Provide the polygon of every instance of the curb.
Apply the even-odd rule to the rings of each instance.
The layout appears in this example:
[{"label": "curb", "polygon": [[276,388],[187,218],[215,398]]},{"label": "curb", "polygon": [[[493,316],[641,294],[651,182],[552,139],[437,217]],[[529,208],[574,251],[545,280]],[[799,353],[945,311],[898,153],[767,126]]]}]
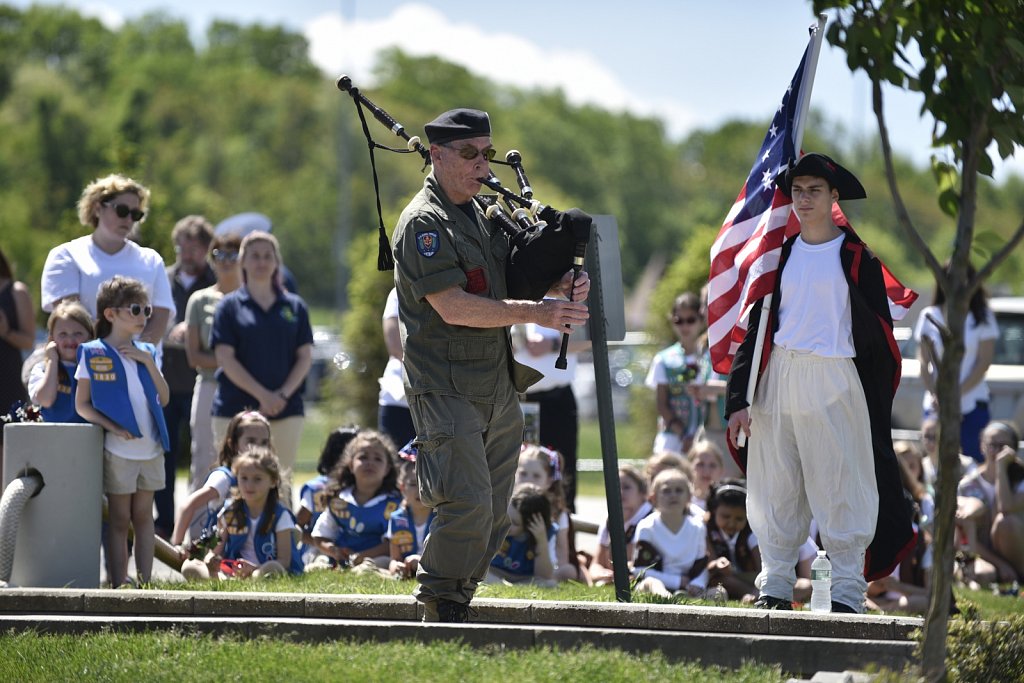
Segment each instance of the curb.
[{"label": "curb", "polygon": [[913,662],[914,642],[909,638],[923,624],[920,618],[855,615],[838,615],[644,603],[579,602],[480,598],[472,602],[476,613],[472,624],[423,624],[422,607],[412,596],[198,591],[79,589],[8,589],[0,591],[0,630],[81,635],[113,630],[119,632],[168,631],[248,638],[271,637],[311,643],[332,640],[365,640],[381,642],[403,638],[419,641],[458,640],[475,647],[529,648],[543,646],[572,649],[584,644],[639,653],[659,651],[672,661],[693,660],[702,664],[738,668],[747,660],[777,666],[791,674],[864,668],[868,663],[898,670]]}]

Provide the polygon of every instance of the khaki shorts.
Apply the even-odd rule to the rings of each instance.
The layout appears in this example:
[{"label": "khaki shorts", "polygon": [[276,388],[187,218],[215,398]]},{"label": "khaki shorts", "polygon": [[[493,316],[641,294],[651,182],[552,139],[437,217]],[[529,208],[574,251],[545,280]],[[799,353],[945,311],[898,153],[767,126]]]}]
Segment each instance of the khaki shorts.
[{"label": "khaki shorts", "polygon": [[151,491],[159,491],[165,488],[166,480],[163,454],[147,460],[140,460],[128,459],[114,454],[104,449],[104,491],[108,494],[120,495],[133,494],[140,490]]}]

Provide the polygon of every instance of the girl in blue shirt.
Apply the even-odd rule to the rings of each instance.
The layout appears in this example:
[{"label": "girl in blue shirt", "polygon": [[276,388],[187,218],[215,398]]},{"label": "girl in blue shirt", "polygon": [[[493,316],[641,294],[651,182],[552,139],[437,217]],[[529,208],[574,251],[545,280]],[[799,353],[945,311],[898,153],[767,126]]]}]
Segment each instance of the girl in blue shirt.
[{"label": "girl in blue shirt", "polygon": [[86,421],[75,410],[75,397],[77,382],[74,377],[79,345],[95,338],[95,327],[91,316],[81,303],[66,300],[55,307],[47,322],[48,340],[44,350],[44,360],[32,368],[29,380],[29,394],[32,401],[41,407],[41,413],[44,421],[58,423],[82,423]]},{"label": "girl in blue shirt", "polygon": [[256,411],[245,411],[234,416],[229,424],[227,435],[222,445],[216,465],[209,473],[202,487],[192,493],[179,513],[171,537],[171,544],[175,546],[183,563],[182,572],[189,579],[187,572],[190,547],[182,545],[188,530],[191,541],[197,541],[204,533],[209,534],[216,532],[218,513],[226,501],[231,488],[237,486],[237,481],[231,468],[237,456],[253,447],[272,448],[269,421]]},{"label": "girl in blue shirt", "polygon": [[309,564],[320,554],[312,537],[313,527],[319,516],[326,508],[327,504],[326,488],[330,482],[330,474],[340,460],[346,447],[360,430],[357,426],[339,427],[329,434],[321,452],[317,466],[318,476],[301,486],[299,506],[296,517],[302,532],[302,542],[300,546],[304,564]]},{"label": "girl in blue shirt", "polygon": [[509,504],[509,516],[511,524],[508,534],[491,563],[491,574],[501,579],[513,582],[531,581],[543,585],[554,585],[553,540],[557,532],[557,526],[551,522],[551,503],[540,488],[531,484],[521,484],[514,491]]},{"label": "girl in blue shirt", "polygon": [[382,569],[387,569],[390,561],[389,545],[385,537],[390,516],[403,502],[396,489],[397,473],[394,461],[395,447],[388,437],[378,431],[366,430],[356,435],[345,449],[341,460],[331,474],[331,481],[326,490],[327,508],[317,519],[312,535],[320,551],[337,566],[355,566],[370,558]]},{"label": "girl in blue shirt", "polygon": [[99,339],[80,345],[75,410],[85,419],[104,428],[104,489],[108,499],[110,531],[108,541],[110,580],[115,589],[127,579],[129,525],[135,532],[134,554],[139,580],[148,582],[151,576],[154,546],[153,500],[155,492],[165,488],[164,452],[169,450],[169,439],[162,408],[169,400],[169,388],[156,364],[154,345],[133,340],[143,332],[153,311],[144,285],[136,279],[116,276],[100,284],[96,301],[99,317],[96,330]]},{"label": "girl in blue shirt", "polygon": [[200,570],[197,578],[208,578],[216,573],[221,579],[238,578],[261,578],[289,573],[300,574],[303,568],[295,541],[298,530],[293,513],[280,501],[279,488],[281,480],[280,463],[270,447],[254,446],[235,457],[232,468],[238,483],[232,492],[233,499],[220,512],[218,524],[221,542],[208,558],[207,565]]},{"label": "girl in blue shirt", "polygon": [[402,506],[391,515],[386,536],[390,543],[390,572],[392,576],[404,579],[410,579],[415,577],[425,540],[434,517],[434,511],[423,503],[419,496],[415,457],[415,453],[405,454],[407,449],[403,449],[399,470],[398,487],[403,496]]}]

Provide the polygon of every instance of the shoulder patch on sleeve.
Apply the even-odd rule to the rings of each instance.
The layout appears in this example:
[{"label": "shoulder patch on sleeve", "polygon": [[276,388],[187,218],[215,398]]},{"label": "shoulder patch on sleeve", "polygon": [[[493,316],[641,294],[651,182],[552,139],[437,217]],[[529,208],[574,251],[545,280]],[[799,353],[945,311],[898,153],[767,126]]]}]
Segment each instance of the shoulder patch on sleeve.
[{"label": "shoulder patch on sleeve", "polygon": [[417,251],[423,256],[429,258],[438,253],[440,245],[438,230],[429,230],[416,233],[416,241]]}]

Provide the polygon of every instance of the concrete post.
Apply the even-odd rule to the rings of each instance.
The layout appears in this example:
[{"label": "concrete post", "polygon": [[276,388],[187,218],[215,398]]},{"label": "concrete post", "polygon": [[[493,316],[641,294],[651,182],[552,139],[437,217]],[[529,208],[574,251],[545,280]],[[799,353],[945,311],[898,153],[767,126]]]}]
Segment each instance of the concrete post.
[{"label": "concrete post", "polygon": [[11,584],[24,587],[59,587],[98,588],[100,580],[100,545],[103,486],[103,430],[96,425],[77,424],[18,423],[4,426],[3,455],[3,487],[26,473],[38,472],[43,478],[43,487],[24,507],[17,539]]}]

